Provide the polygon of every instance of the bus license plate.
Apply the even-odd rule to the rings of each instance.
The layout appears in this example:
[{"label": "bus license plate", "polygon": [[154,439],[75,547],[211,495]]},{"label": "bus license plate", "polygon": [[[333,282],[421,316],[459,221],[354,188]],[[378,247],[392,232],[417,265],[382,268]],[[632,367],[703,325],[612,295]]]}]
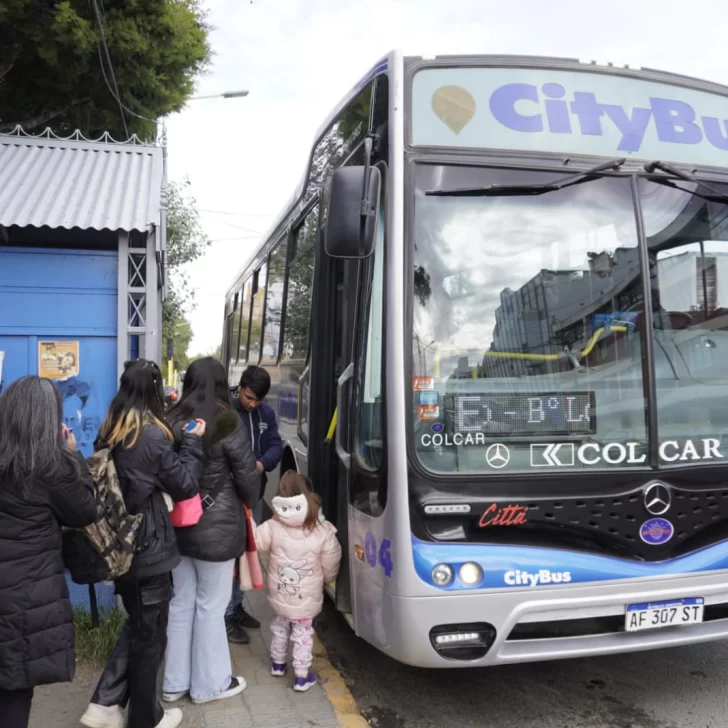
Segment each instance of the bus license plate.
[{"label": "bus license plate", "polygon": [[625,630],[631,632],[673,626],[679,626],[699,623],[703,622],[704,598],[686,598],[676,600],[628,605],[626,611]]}]

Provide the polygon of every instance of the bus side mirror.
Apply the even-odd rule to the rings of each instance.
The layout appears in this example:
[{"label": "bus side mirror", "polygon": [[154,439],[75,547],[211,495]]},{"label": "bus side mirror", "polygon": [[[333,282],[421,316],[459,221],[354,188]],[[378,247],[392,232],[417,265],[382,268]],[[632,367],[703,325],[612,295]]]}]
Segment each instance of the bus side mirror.
[{"label": "bus side mirror", "polygon": [[365,166],[350,166],[336,169],[332,177],[328,214],[325,236],[325,250],[328,255],[335,258],[364,259],[371,255],[375,246],[377,214],[381,187],[381,173],[377,167]]}]

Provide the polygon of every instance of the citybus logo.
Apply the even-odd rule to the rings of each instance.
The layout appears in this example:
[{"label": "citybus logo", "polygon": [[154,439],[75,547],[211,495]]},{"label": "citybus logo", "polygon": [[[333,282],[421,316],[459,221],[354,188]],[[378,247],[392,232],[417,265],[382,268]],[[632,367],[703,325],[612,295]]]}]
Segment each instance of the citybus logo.
[{"label": "citybus logo", "polygon": [[510,586],[518,586],[535,587],[540,585],[563,584],[570,583],[572,579],[571,572],[553,572],[546,569],[542,569],[535,573],[517,569],[508,571],[504,575],[504,582]]},{"label": "citybus logo", "polygon": [[650,123],[654,124],[658,141],[687,145],[699,145],[705,138],[715,149],[728,150],[728,120],[708,115],[699,115],[690,104],[679,100],[649,96],[649,106],[628,107],[601,102],[595,93],[588,91],[575,91],[570,94],[562,84],[550,82],[540,86],[524,83],[510,83],[497,88],[489,98],[490,113],[498,123],[515,131],[527,133],[541,133],[545,131],[558,134],[573,134],[575,129],[583,136],[604,136],[606,124],[612,125],[622,135],[616,150],[635,153],[640,150]]}]

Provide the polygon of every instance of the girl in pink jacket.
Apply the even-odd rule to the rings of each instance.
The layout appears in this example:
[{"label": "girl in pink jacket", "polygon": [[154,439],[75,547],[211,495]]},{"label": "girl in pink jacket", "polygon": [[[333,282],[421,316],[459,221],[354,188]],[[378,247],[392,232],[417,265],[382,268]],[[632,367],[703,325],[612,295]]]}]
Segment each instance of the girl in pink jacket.
[{"label": "girl in pink jacket", "polygon": [[266,551],[270,554],[267,574],[268,600],[276,615],[271,624],[272,638],[271,648],[272,676],[284,676],[287,668],[289,639],[293,643],[294,691],[307,692],[317,681],[317,676],[311,671],[313,643],[313,620],[322,610],[324,584],[333,581],[337,575],[341,558],[341,548],[336,536],[336,529],[322,517],[319,497],[313,493],[308,479],[294,471],[287,471],[281,478],[278,495],[272,501],[274,517],[256,528],[256,543],[259,551]]}]

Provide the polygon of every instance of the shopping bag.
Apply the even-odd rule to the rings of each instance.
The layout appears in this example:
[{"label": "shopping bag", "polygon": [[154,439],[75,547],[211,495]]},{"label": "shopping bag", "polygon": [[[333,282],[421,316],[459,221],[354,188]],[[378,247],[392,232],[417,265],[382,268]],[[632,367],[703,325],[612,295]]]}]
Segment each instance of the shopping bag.
[{"label": "shopping bag", "polygon": [[[253,589],[260,589],[264,588],[264,582],[254,534],[254,524],[251,512],[245,505],[244,507],[246,522],[246,551],[242,558],[245,560],[251,583]],[[242,564],[241,566],[241,575],[242,573]]]},{"label": "shopping bag", "polygon": [[248,560],[246,554],[243,554],[238,561],[238,577],[240,588],[240,590],[244,592],[253,590],[254,588],[248,564]]}]

